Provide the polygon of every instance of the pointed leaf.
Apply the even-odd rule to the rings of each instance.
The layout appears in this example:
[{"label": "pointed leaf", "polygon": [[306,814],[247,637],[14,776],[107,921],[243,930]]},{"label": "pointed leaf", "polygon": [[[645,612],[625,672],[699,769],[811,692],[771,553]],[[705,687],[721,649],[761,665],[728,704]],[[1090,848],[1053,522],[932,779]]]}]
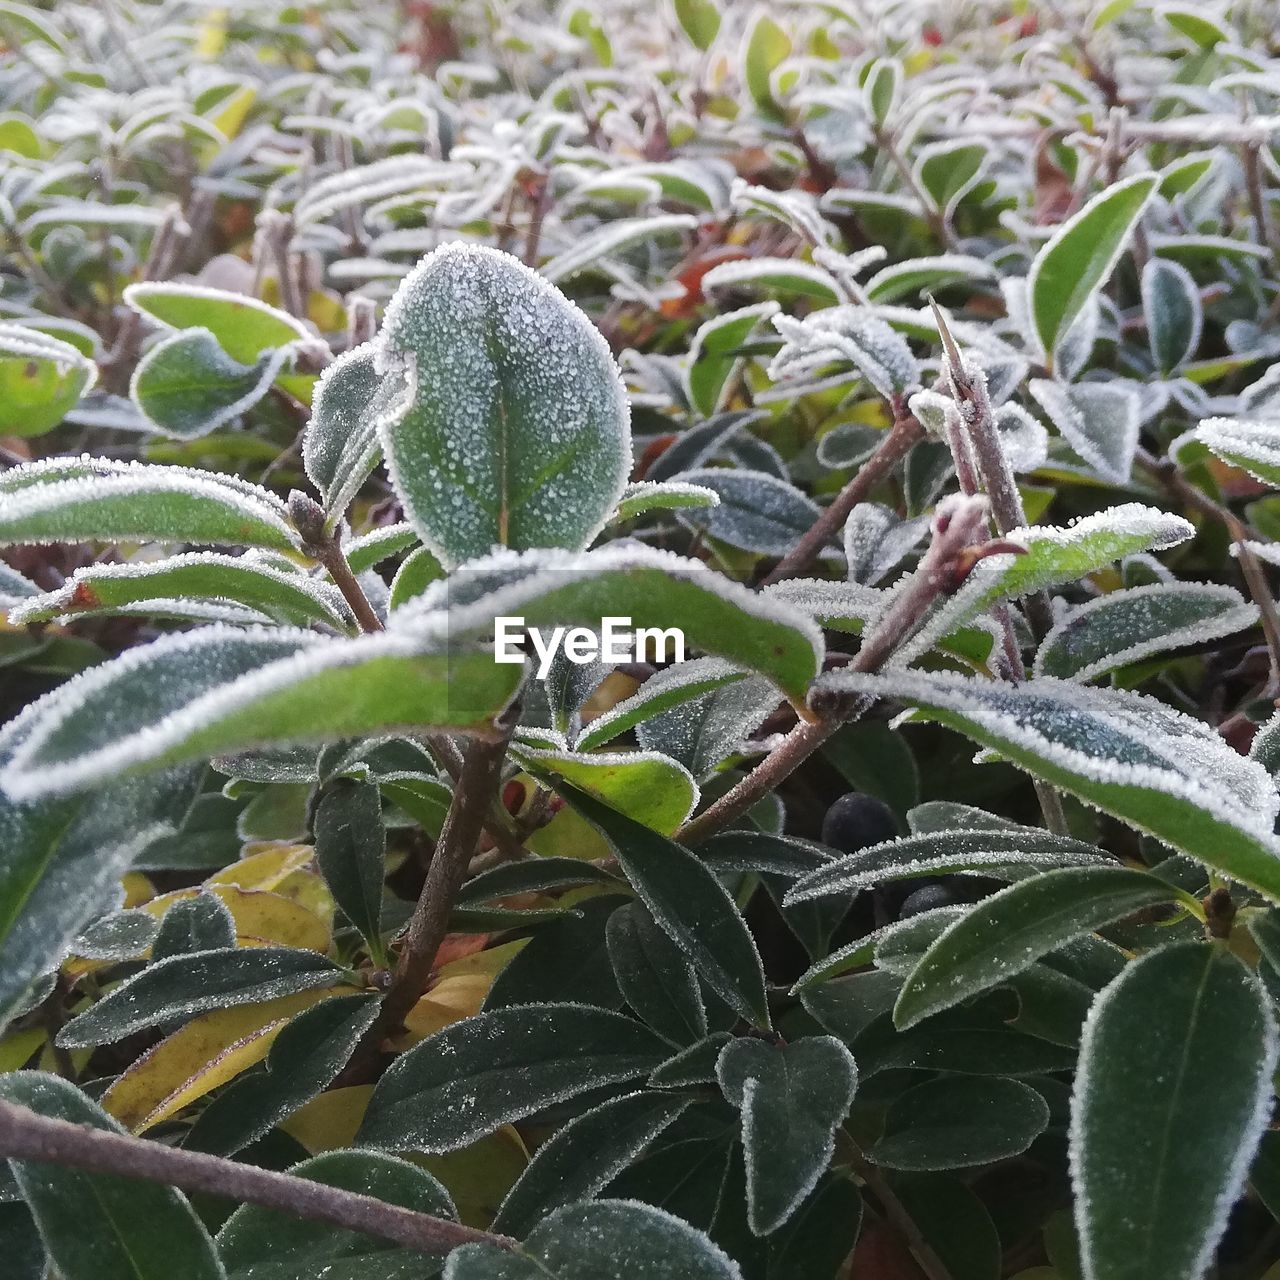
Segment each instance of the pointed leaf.
[{"label": "pointed leaf", "polygon": [[1128,388],[1101,383],[1066,384],[1034,378],[1028,387],[1053,424],[1079,455],[1105,478],[1118,485],[1128,481],[1138,441],[1140,423],[1138,397]]},{"label": "pointed leaf", "polygon": [[707,1032],[706,1013],[694,969],[668,935],[658,926],[649,912],[641,903],[629,903],[611,914],[606,931],[609,960],[626,1004],[653,1029],[676,1045],[701,1039]]},{"label": "pointed leaf", "polygon": [[1203,318],[1203,310],[1198,286],[1185,267],[1166,258],[1152,257],[1143,268],[1141,283],[1143,309],[1150,349],[1158,370],[1168,376],[1194,355],[1199,345]]},{"label": "pointed leaf", "polygon": [[508,1007],[464,1019],[425,1039],[395,1061],[376,1086],[359,1137],[362,1146],[434,1152],[454,1151],[507,1124],[589,1090],[647,1075],[668,1053],[667,1045],[636,1020],[602,1009],[576,1004],[533,1004]]},{"label": "pointed leaf", "polygon": [[1130,964],[1097,1000],[1086,1025],[1072,1100],[1071,1155],[1077,1225],[1085,1280],[1155,1280],[1203,1275],[1242,1187],[1271,1106],[1271,1076],[1278,1058],[1275,1020],[1260,982],[1232,955],[1215,946],[1192,942],[1169,945]]},{"label": "pointed leaf", "polygon": [[380,933],[386,839],[379,789],[376,784],[339,779],[322,795],[313,820],[316,860],[337,905],[366,940],[376,959],[385,960]]},{"label": "pointed leaf", "polygon": [[1196,907],[1196,899],[1152,874],[1117,866],[1062,868],[1022,881],[985,899],[948,927],[931,945],[907,978],[894,1007],[894,1025],[904,1030],[942,1010],[962,1002],[1031,966],[1035,961],[1076,938],[1136,912],[1174,902]]}]

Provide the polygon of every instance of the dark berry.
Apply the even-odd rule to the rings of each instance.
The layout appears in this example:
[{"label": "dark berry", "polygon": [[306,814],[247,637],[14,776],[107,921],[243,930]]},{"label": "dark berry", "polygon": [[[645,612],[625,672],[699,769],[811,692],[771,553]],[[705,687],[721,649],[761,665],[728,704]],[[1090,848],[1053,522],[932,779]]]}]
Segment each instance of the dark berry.
[{"label": "dark berry", "polygon": [[896,820],[892,811],[879,799],[861,792],[849,792],[836,800],[829,808],[823,822],[821,837],[823,843],[842,853],[851,853],[896,838],[899,834]]},{"label": "dark berry", "polygon": [[929,884],[912,892],[901,904],[898,914],[899,919],[905,919],[933,909],[954,904],[955,900],[951,890],[944,884]]}]

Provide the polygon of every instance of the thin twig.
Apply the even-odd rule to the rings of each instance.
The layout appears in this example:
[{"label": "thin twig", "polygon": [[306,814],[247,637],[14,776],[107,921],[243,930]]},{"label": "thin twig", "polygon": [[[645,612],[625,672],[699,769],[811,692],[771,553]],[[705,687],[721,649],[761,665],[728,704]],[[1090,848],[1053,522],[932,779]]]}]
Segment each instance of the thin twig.
[{"label": "thin twig", "polygon": [[[939,503],[934,516],[932,541],[915,572],[897,593],[881,618],[865,637],[848,669],[863,672],[875,672],[918,628],[935,598],[955,592],[983,552],[973,545],[985,531],[987,501],[953,495]],[[738,818],[789,776],[843,725],[861,714],[870,701],[866,699],[830,715],[819,714],[818,721],[799,723],[755,769],[702,813],[685,824],[676,835],[683,844],[699,843]]]},{"label": "thin twig", "polygon": [[879,1202],[887,1219],[907,1245],[928,1280],[952,1280],[951,1272],[924,1236],[908,1211],[878,1168],[867,1159],[846,1133],[844,1150],[854,1171]]},{"label": "thin twig", "polygon": [[469,1243],[482,1242],[509,1250],[517,1241],[319,1182],[119,1133],[43,1116],[25,1107],[0,1101],[0,1157],[54,1164],[94,1174],[140,1179],[252,1204],[374,1236],[417,1251],[437,1254]]},{"label": "thin twig", "polygon": [[288,505],[291,518],[303,541],[303,550],[325,568],[343,596],[364,633],[384,631],[384,626],[351,569],[336,533],[326,529],[323,509],[312,499],[296,489],[289,494]]},{"label": "thin twig", "polygon": [[1261,625],[1266,642],[1270,661],[1270,677],[1263,696],[1273,699],[1280,695],[1280,618],[1277,614],[1276,602],[1258,558],[1249,546],[1246,530],[1237,518],[1228,513],[1227,528],[1232,537],[1240,567],[1251,596],[1259,611]]},{"label": "thin twig", "polygon": [[893,425],[855,475],[789,552],[761,581],[762,586],[803,574],[843,527],[853,509],[867,498],[872,490],[887,476],[924,434],[920,424],[904,405],[897,405]]},{"label": "thin twig", "polygon": [[474,855],[505,758],[508,735],[496,741],[474,738],[465,750],[461,770],[423,888],[407,929],[392,982],[384,999],[377,1024],[381,1037],[402,1028],[404,1019],[427,988],[437,953],[447,932],[450,913]]}]

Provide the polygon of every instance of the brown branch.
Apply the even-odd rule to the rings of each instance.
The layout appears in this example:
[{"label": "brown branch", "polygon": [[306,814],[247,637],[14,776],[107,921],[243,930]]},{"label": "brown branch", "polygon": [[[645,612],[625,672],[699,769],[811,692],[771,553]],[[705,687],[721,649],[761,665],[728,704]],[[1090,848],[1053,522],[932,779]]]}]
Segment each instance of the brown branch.
[{"label": "brown branch", "polygon": [[304,551],[327,571],[346,601],[363,632],[372,633],[384,630],[384,626],[351,569],[336,533],[326,529],[324,511],[315,500],[295,489],[288,497],[289,514],[302,539]]},{"label": "brown branch", "polygon": [[[987,514],[987,500],[953,496],[940,502],[934,516],[932,540],[918,567],[865,638],[849,669],[862,672],[874,672],[915,632],[935,598],[956,591],[979,558],[972,544],[983,536]],[[861,714],[870,701],[866,699],[812,723],[799,723],[756,768],[716,802],[681,828],[676,839],[685,844],[699,843],[738,818],[781,783],[845,723]]]},{"label": "brown branch", "polygon": [[880,1170],[870,1162],[847,1134],[842,1132],[845,1152],[854,1171],[879,1202],[886,1218],[907,1245],[927,1280],[952,1280],[951,1272],[921,1231]]},{"label": "brown branch", "polygon": [[[405,1017],[428,987],[437,952],[447,932],[449,917],[487,818],[505,756],[509,732],[496,741],[474,738],[464,752],[462,767],[423,888],[410,921],[391,984],[384,999],[376,1028],[382,1037],[402,1028]],[[509,723],[514,724],[514,715],[508,714]]]},{"label": "brown branch", "polygon": [[762,586],[803,574],[843,527],[849,515],[892,470],[923,435],[923,428],[904,405],[896,405],[894,424],[855,475],[790,551],[761,581]]},{"label": "brown branch", "polygon": [[25,1107],[0,1100],[0,1157],[49,1163],[100,1175],[134,1178],[252,1204],[374,1236],[417,1251],[438,1254],[468,1243],[483,1242],[508,1250],[516,1246],[515,1240],[315,1181],[127,1135],[43,1116]]}]

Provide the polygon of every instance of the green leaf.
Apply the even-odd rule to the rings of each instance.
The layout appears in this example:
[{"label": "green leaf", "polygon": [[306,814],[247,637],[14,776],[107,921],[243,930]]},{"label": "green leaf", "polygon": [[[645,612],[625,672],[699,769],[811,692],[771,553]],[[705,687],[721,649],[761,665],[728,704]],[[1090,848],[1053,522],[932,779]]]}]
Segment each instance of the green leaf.
[{"label": "green leaf", "polygon": [[633,887],[653,916],[712,989],[745,1019],[762,1028],[770,1025],[761,961],[750,933],[731,896],[707,867],[685,848],[616,811],[587,794],[566,784],[556,785],[575,810],[607,840]]},{"label": "green leaf", "polygon": [[700,1040],[707,1035],[706,1012],[694,970],[681,951],[642,904],[633,902],[616,910],[609,919],[606,934],[609,959],[623,998],[632,1010],[662,1037],[678,1045]]},{"label": "green leaf", "polygon": [[341,356],[325,368],[313,392],[311,416],[306,427],[303,444],[303,461],[307,474],[323,497],[326,515],[330,528],[340,519],[382,455],[375,424],[380,416],[408,406],[409,385],[403,375],[380,375],[375,368],[376,344],[366,342]]},{"label": "green leaf", "polygon": [[813,1189],[834,1153],[835,1133],[851,1106],[857,1079],[856,1065],[846,1046],[828,1036],[808,1036],[786,1045],[771,1045],[761,1040],[744,1038],[733,1041],[721,1052],[716,1071],[725,1098],[742,1112],[742,1140],[746,1159],[748,1219],[752,1232],[763,1237],[786,1223]]},{"label": "green leaf", "polygon": [[363,1146],[437,1153],[459,1149],[507,1124],[589,1090],[645,1076],[667,1056],[667,1045],[639,1022],[607,1010],[576,1004],[531,1004],[494,1010],[457,1022],[426,1039],[395,1060],[377,1084],[358,1139]]},{"label": "green leaf", "polygon": [[292,347],[281,347],[265,353],[248,366],[229,357],[209,330],[201,328],[176,333],[150,348],[133,372],[129,394],[146,420],[162,433],[183,440],[196,439],[237,420],[267,394],[273,382],[293,356]]},{"label": "green leaf", "polygon": [[228,1156],[247,1147],[275,1125],[327,1088],[336,1078],[377,1017],[379,1002],[367,994],[328,998],[298,1014],[276,1035],[262,1069],[239,1076],[200,1113],[182,1145],[190,1149]]},{"label": "green leaf", "polygon": [[880,58],[871,64],[865,78],[864,89],[872,116],[878,126],[884,126],[897,102],[904,76],[904,70],[901,62],[894,58]]},{"label": "green leaf", "polygon": [[391,585],[387,609],[393,611],[422,593],[429,585],[445,576],[444,570],[433,553],[427,547],[417,547],[405,559],[397,570]]},{"label": "green leaf", "polygon": [[1028,291],[1034,329],[1041,351],[1050,361],[1061,338],[1098,288],[1108,280],[1132,231],[1152,195],[1159,179],[1155,174],[1143,174],[1117,182],[1089,201],[1082,209],[1060,227],[1035,256],[1028,278]]},{"label": "green leaf", "polygon": [[[893,1190],[923,1238],[935,1252],[952,1280],[999,1280],[1003,1267],[1002,1239],[983,1200],[961,1175],[930,1173],[897,1173],[892,1180]],[[1019,1273],[1020,1280],[1079,1280],[1078,1273],[1051,1271],[1043,1276],[1034,1269]]]},{"label": "green leaf", "polygon": [[861,1226],[863,1204],[859,1190],[850,1177],[834,1172],[823,1177],[814,1191],[799,1207],[786,1225],[769,1238],[768,1280],[825,1280],[839,1275],[842,1265],[852,1252]]},{"label": "green leaf", "polygon": [[248,632],[212,627],[164,638],[93,669],[34,704],[28,732],[2,777],[11,794],[25,796],[73,791],[106,777],[146,771],[174,761],[207,757],[275,743],[337,740],[396,727],[415,728],[433,725],[475,726],[485,723],[508,703],[520,680],[521,668],[494,663],[491,654],[474,652],[452,655],[429,649],[433,638],[384,632],[356,639],[325,640],[303,631]]},{"label": "green leaf", "polygon": [[377,428],[393,479],[411,523],[446,567],[487,552],[495,546],[584,548],[614,511],[631,466],[628,409],[618,370],[603,338],[560,292],[509,255],[478,246],[449,244],[431,254],[402,282],[390,304],[378,342],[378,365],[409,378],[412,396],[378,417]]},{"label": "green leaf", "polygon": [[673,1123],[690,1104],[690,1099],[640,1091],[613,1099],[571,1120],[538,1148],[527,1167],[505,1197],[490,1229],[520,1238],[535,1230],[540,1220],[553,1210],[592,1198],[647,1149],[656,1138]]},{"label": "green leaf", "polygon": [[512,750],[512,757],[535,777],[548,778],[554,774],[646,826],[667,835],[671,834],[689,817],[698,798],[698,788],[693,778],[681,762],[655,751],[642,751],[589,754],[516,745]]},{"label": "green leaf", "polygon": [[919,707],[928,717],[962,732],[1022,768],[1280,902],[1280,846],[1271,832],[1278,801],[1269,776],[1259,765],[1235,754],[1210,727],[1144,697],[1043,678],[1018,686],[939,675],[898,674],[871,677],[852,673],[824,677],[822,684],[846,692],[901,699]]},{"label": "green leaf", "polygon": [[765,555],[783,555],[811,528],[821,514],[818,508],[798,487],[765,472],[717,467],[686,471],[681,478],[714,491],[719,500],[714,506],[678,512],[677,519],[689,528],[702,530],[709,536],[734,548]]},{"label": "green leaf", "polygon": [[[79,931],[114,900],[120,878],[151,841],[178,834],[199,787],[200,771],[183,767],[140,780],[110,783],[86,798],[19,802],[0,790],[0,974],[0,1025],[6,1023],[34,980],[56,968]],[[0,760],[7,760],[24,738],[38,703],[0,730]]]},{"label": "green leaf", "polygon": [[1140,432],[1140,404],[1137,394],[1130,387],[1099,382],[1071,385],[1046,379],[1031,379],[1029,389],[1054,426],[1080,457],[1102,477],[1116,486],[1128,483]]},{"label": "green leaf", "polygon": [[703,323],[697,331],[690,346],[686,377],[690,402],[699,413],[709,417],[722,407],[727,385],[740,359],[739,350],[762,323],[779,311],[778,303],[765,302],[736,310],[721,313]]},{"label": "green leaf", "polygon": [[377,784],[338,779],[323,793],[313,819],[316,860],[336,903],[366,941],[376,962],[385,967],[386,958],[380,934],[386,842],[380,794]]},{"label": "green leaf", "polygon": [[936,939],[907,978],[894,1009],[895,1024],[904,1030],[937,1012],[960,1003],[1014,975],[1076,937],[1140,911],[1178,901],[1185,907],[1198,907],[1194,898],[1150,873],[1117,866],[1064,867],[1013,885],[978,903]]},{"label": "green leaf", "polygon": [[160,608],[176,599],[215,602],[233,601],[283,623],[305,626],[317,622],[343,633],[352,626],[349,610],[336,590],[302,573],[283,570],[265,559],[208,552],[191,552],[156,561],[96,564],[78,568],[61,588],[28,600],[10,614],[10,620],[24,625],[113,609],[143,613],[150,601]]},{"label": "green leaf", "polygon": [[553,552],[529,553],[516,558],[505,552],[472,563],[394,617],[392,630],[419,631],[429,617],[438,618],[454,645],[472,639],[491,647],[496,616],[521,616],[527,627],[586,626],[598,629],[606,617],[628,617],[631,629],[681,630],[687,650],[700,650],[770,678],[797,707],[803,707],[809,684],[820,669],[821,634],[811,622],[694,561],[632,545],[618,545],[574,556]]},{"label": "green leaf", "polygon": [[785,900],[790,905],[821,897],[845,895],[894,880],[974,870],[996,878],[1013,878],[1058,867],[1096,865],[1104,856],[1094,847],[1077,840],[1041,830],[978,829],[919,834],[871,846],[826,862],[796,882]]},{"label": "green leaf", "polygon": [[866,1151],[869,1159],[886,1168],[916,1171],[934,1171],[988,1164],[1021,1154],[1048,1125],[1050,1116],[1048,1105],[1036,1090],[1016,1080],[972,1076],[936,1079],[910,1089],[894,1100],[886,1115],[883,1136]]},{"label": "green leaf", "polygon": [[1023,554],[1002,553],[980,561],[957,593],[938,610],[902,650],[904,663],[921,655],[950,632],[980,616],[1002,600],[1016,599],[1082,578],[1126,556],[1176,545],[1194,535],[1193,527],[1183,518],[1130,502],[1086,517],[1066,527],[1034,526],[1010,531],[1009,539],[1027,548]]},{"label": "green leaf", "polygon": [[285,505],[268,491],[234,477],[182,467],[121,463],[100,459],[54,458],[13,468],[0,476],[0,545],[87,541],[147,541],[256,546],[280,550],[295,550],[297,536],[286,522]]},{"label": "green leaf", "polygon": [[1199,346],[1203,319],[1203,310],[1198,286],[1185,267],[1166,258],[1152,256],[1142,270],[1141,291],[1149,346],[1157,369],[1167,376],[1194,356]]},{"label": "green leaf", "polygon": [[[394,524],[375,528],[369,532],[344,543],[343,548],[352,572],[359,575],[410,548],[421,550],[416,532],[405,522],[398,522]],[[437,566],[437,577],[444,577],[444,571]]]},{"label": "green leaf", "polygon": [[250,947],[176,955],[154,963],[113,989],[99,1001],[66,1024],[58,1035],[58,1043],[69,1048],[85,1048],[114,1042],[167,1021],[185,1019],[209,1010],[268,1001],[291,993],[335,986],[347,976],[339,966],[314,951],[281,947]]},{"label": "green leaf", "polygon": [[968,142],[946,142],[931,145],[920,150],[914,168],[918,184],[928,195],[936,211],[949,218],[966,193],[972,189],[982,174],[991,153],[985,141]]},{"label": "green leaf", "polygon": [[772,74],[791,53],[792,43],[786,31],[776,23],[764,8],[760,6],[751,14],[743,46],[743,79],[750,95],[760,113],[768,119],[779,121],[784,118],[784,113],[774,97],[772,87]]},{"label": "green leaf", "polygon": [[550,889],[588,885],[603,885],[621,888],[621,882],[616,875],[592,863],[573,857],[535,857],[496,867],[482,873],[468,881],[459,892],[458,900],[460,904],[480,903],[503,897],[533,892],[544,892]]},{"label": "green leaf", "polygon": [[231,949],[237,945],[235,921],[226,905],[213,892],[200,892],[194,897],[177,901],[165,911],[151,950],[152,962],[193,952]]},{"label": "green leaf", "polygon": [[1271,1078],[1277,1059],[1276,1027],[1269,1000],[1255,976],[1221,947],[1193,942],[1168,945],[1130,964],[1096,1001],[1086,1026],[1072,1101],[1071,1156],[1077,1225],[1086,1280],[1160,1280],[1203,1276],[1239,1193],[1271,1107]]},{"label": "green leaf", "polygon": [[135,310],[171,330],[206,329],[231,359],[242,365],[252,365],[264,352],[302,342],[316,342],[315,335],[291,316],[253,297],[187,283],[141,282],[129,285],[124,292],[124,301]]},{"label": "green leaf", "polygon": [[1121,590],[1097,598],[1068,612],[1045,636],[1035,657],[1035,674],[1089,681],[1150,656],[1187,646],[1202,644],[1251,627],[1258,621],[1258,609],[1230,588],[1213,584],[1188,584],[1169,582]]},{"label": "green leaf", "polygon": [[0,323],[0,435],[35,436],[48,431],[59,424],[65,416],[97,382],[97,367],[71,344],[36,330],[16,324]]},{"label": "green leaf", "polygon": [[1224,461],[1242,469],[1273,488],[1280,488],[1280,422],[1218,417],[1203,419],[1191,435]]},{"label": "green leaf", "polygon": [[966,284],[971,288],[978,282],[993,278],[992,266],[981,259],[959,253],[908,259],[883,268],[868,280],[864,288],[869,300],[885,305],[907,295],[928,295],[952,285]]},{"label": "green leaf", "polygon": [[619,1259],[625,1259],[627,1280],[743,1280],[739,1267],[702,1233],[669,1213],[638,1202],[604,1200],[557,1210],[534,1229],[515,1253],[508,1253],[487,1244],[466,1245],[450,1254],[444,1280],[596,1280],[617,1274]]},{"label": "green leaf", "polygon": [[[51,1163],[12,1160],[11,1167],[22,1196],[30,1208],[50,1258],[64,1280],[171,1280],[180,1274],[185,1280],[226,1280],[209,1235],[184,1196],[172,1188],[140,1180],[84,1173]],[[70,1082],[37,1071],[0,1075],[0,1099],[36,1111],[41,1115],[115,1133],[124,1132],[118,1124]]]},{"label": "green leaf", "polygon": [[713,0],[674,0],[674,8],[677,19],[682,29],[696,47],[704,52],[709,49],[720,29],[721,19]]},{"label": "green leaf", "polygon": [[677,481],[641,481],[626,485],[613,518],[618,522],[626,521],[651,512],[695,508],[713,507],[719,503],[719,497],[714,491],[703,486]]},{"label": "green leaf", "polygon": [[[252,1205],[243,1205],[230,1216],[217,1235],[217,1243],[230,1280],[294,1280],[301,1276],[348,1277],[353,1280],[397,1280],[401,1277],[435,1275],[440,1268],[418,1250],[408,1250],[381,1239]],[[433,1175],[405,1160],[373,1152],[344,1150],[328,1152],[291,1167],[290,1174],[432,1216],[454,1219],[458,1216],[447,1190]]]}]

